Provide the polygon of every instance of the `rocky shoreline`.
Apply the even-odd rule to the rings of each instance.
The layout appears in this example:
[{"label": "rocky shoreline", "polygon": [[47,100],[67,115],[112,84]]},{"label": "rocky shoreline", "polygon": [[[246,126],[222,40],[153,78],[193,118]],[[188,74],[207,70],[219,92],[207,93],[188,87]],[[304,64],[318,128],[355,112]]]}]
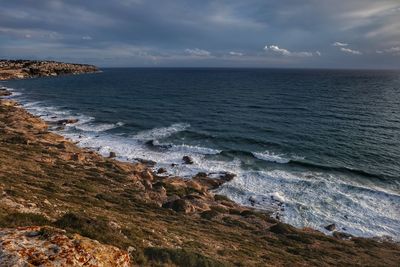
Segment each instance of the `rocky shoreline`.
[{"label": "rocky shoreline", "polygon": [[0,80],[21,79],[52,76],[55,76],[73,74],[93,73],[99,71],[97,67],[92,65],[80,64],[65,63],[53,61],[46,61],[24,60],[4,60],[0,59]]},{"label": "rocky shoreline", "polygon": [[[191,179],[170,176],[162,170],[152,171],[150,162],[133,163],[119,162],[111,155],[107,158],[87,149],[80,148],[65,138],[49,131],[47,123],[24,110],[17,102],[9,99],[0,99],[0,228],[0,265],[11,266],[15,263],[51,265],[58,264],[68,266],[67,258],[81,259],[68,265],[83,266],[86,261],[98,266],[110,266],[110,259],[114,259],[114,266],[138,265],[143,266],[259,266],[271,265],[312,266],[349,265],[372,266],[396,266],[400,260],[400,248],[398,244],[377,240],[354,237],[335,231],[331,237],[310,229],[297,229],[270,217],[268,213],[241,206],[220,195],[216,195],[211,191],[235,177],[228,173],[212,179],[207,173],[200,173]],[[61,239],[68,244],[92,244],[75,249],[66,249],[55,241]],[[1,89],[0,98],[10,96],[11,92]],[[54,245],[45,248],[40,241],[46,240]],[[190,164],[190,158],[183,158],[185,164]]]}]

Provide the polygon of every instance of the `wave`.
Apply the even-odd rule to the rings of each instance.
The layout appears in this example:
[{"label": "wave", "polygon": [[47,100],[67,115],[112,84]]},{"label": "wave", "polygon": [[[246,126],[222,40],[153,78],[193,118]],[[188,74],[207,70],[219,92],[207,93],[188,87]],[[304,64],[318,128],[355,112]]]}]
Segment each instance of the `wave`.
[{"label": "wave", "polygon": [[256,158],[267,161],[272,162],[284,164],[290,162],[290,159],[284,157],[284,155],[280,154],[276,154],[272,152],[266,151],[261,153],[259,152],[254,152],[252,153]]},{"label": "wave", "polygon": [[166,127],[158,128],[154,128],[150,130],[148,130],[142,131],[131,137],[133,138],[133,139],[145,141],[151,140],[155,140],[159,139],[166,138],[172,135],[185,130],[190,127],[190,124],[186,123],[176,123]]},{"label": "wave", "polygon": [[81,130],[87,132],[102,132],[117,128],[122,126],[125,124],[122,122],[118,122],[116,123],[86,123],[74,125],[72,126],[76,128],[76,129]]},{"label": "wave", "polygon": [[305,161],[299,160],[290,160],[288,163],[299,166],[309,169],[317,169],[319,170],[332,172],[351,173],[357,175],[365,176],[365,177],[381,179],[386,180],[394,179],[396,177],[391,177],[386,175],[370,173],[363,170],[361,170],[345,167],[339,167],[320,164]]}]

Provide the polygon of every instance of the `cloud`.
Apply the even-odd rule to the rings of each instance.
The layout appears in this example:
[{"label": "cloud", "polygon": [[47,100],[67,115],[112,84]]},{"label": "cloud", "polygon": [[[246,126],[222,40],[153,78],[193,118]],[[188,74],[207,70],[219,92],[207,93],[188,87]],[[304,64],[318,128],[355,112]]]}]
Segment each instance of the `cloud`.
[{"label": "cloud", "polygon": [[[311,52],[292,52],[286,49],[280,47],[276,45],[266,45],[264,48],[265,51],[269,51],[275,54],[291,57],[291,56],[296,57],[312,57],[314,54]],[[316,53],[317,55],[319,54],[317,53]]]},{"label": "cloud", "polygon": [[243,56],[244,54],[240,52],[231,51],[230,50],[229,55],[234,56]]},{"label": "cloud", "polygon": [[[14,1],[1,1],[0,16],[0,58],[52,58],[61,60],[65,58],[70,61],[81,62],[90,57],[90,63],[102,66],[147,66],[154,63],[154,58],[164,66],[206,66],[309,67],[400,68],[400,61],[394,55],[396,51],[388,52],[389,49],[400,46],[399,0],[339,0],[333,1],[299,0],[278,1],[254,0],[250,1],[234,0],[227,1],[209,0],[202,1],[188,0],[162,1],[124,0],[109,1],[105,0],[89,1],[69,0],[44,0],[38,1],[16,0]],[[334,50],[348,56],[340,48],[356,49],[363,52],[363,56],[338,58]],[[264,44],[266,36],[272,37],[267,47],[268,61],[259,48]],[[130,47],[137,47],[149,54],[140,54]],[[378,58],[376,50],[383,51]]]},{"label": "cloud", "polygon": [[185,49],[185,52],[192,56],[199,57],[207,57],[211,56],[211,52],[209,52],[209,51],[197,48],[193,49]]},{"label": "cloud", "polygon": [[400,47],[394,47],[384,50],[389,53],[396,53],[400,52]]},{"label": "cloud", "polygon": [[362,55],[362,52],[361,52],[357,50],[351,50],[353,49],[341,47],[340,50],[345,53],[353,54],[358,55]]},{"label": "cloud", "polygon": [[395,46],[397,47],[392,47],[387,49],[379,50],[376,51],[377,54],[389,54],[400,55],[400,46]]},{"label": "cloud", "polygon": [[336,42],[331,45],[338,47],[342,47],[349,46],[347,45],[349,44],[340,42]]}]

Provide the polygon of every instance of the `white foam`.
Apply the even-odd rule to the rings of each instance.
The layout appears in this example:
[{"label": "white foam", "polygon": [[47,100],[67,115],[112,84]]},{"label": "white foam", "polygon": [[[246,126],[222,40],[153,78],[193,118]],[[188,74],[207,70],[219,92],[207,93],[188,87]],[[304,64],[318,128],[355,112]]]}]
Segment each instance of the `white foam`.
[{"label": "white foam", "polygon": [[284,158],[284,156],[280,154],[276,154],[272,152],[266,151],[264,152],[254,152],[252,153],[256,158],[267,161],[272,162],[284,164],[290,162],[290,159]]},{"label": "white foam", "polygon": [[172,145],[171,150],[176,151],[181,151],[179,152],[194,154],[192,153],[204,154],[213,155],[217,154],[221,152],[221,150],[214,149],[205,147],[188,145],[186,144],[182,144],[180,145]]},{"label": "white foam", "polygon": [[178,132],[183,131],[190,127],[190,124],[184,123],[177,123],[169,126],[168,127],[156,128],[150,130],[142,131],[133,136],[133,139],[142,140],[154,140],[168,137]]},{"label": "white foam", "polygon": [[235,179],[231,183],[223,185],[217,192],[227,195],[237,202],[247,205],[254,205],[259,208],[270,209],[274,199],[283,203],[284,210],[276,210],[283,221],[298,227],[310,227],[327,232],[323,227],[334,222],[339,230],[358,236],[372,237],[377,236],[391,236],[396,240],[400,240],[400,196],[395,194],[389,195],[383,190],[374,190],[353,184],[345,179],[317,173],[294,173],[274,170],[276,171],[250,172],[243,172]]},{"label": "white foam", "polygon": [[101,123],[103,124],[95,123],[87,123],[74,125],[75,128],[83,131],[92,132],[101,132],[110,130],[124,125],[124,123],[120,122],[114,124],[110,123]]}]

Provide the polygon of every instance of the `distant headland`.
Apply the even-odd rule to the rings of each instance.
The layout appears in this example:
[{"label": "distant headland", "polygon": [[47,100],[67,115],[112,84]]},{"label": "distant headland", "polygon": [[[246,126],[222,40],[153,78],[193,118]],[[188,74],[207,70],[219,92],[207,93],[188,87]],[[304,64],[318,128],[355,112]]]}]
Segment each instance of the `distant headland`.
[{"label": "distant headland", "polygon": [[0,80],[21,79],[41,77],[54,76],[73,74],[93,73],[99,71],[97,67],[93,65],[67,63],[52,61],[24,60],[8,60],[0,59]]}]

